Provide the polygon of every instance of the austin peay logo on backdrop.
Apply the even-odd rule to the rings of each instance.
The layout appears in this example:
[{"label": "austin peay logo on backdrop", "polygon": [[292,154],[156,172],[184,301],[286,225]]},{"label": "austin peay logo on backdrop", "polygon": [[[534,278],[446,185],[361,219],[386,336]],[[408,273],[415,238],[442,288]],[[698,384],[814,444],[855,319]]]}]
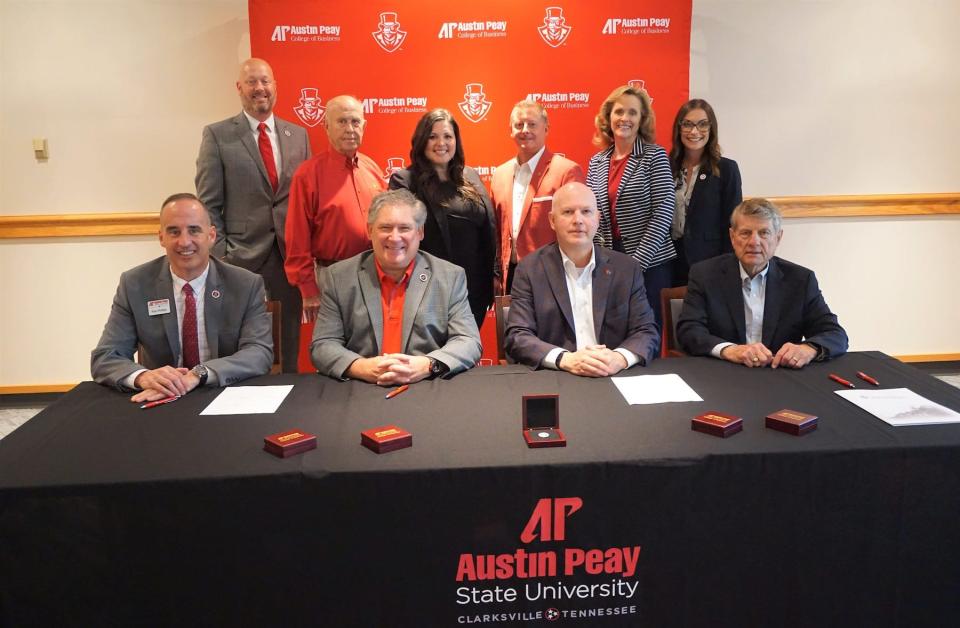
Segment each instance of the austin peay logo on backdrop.
[{"label": "austin peay logo on backdrop", "polygon": [[465,85],[464,100],[458,104],[458,108],[468,120],[475,123],[480,122],[488,113],[493,103],[487,100],[482,83],[469,83]]},{"label": "austin peay logo on backdrop", "polygon": [[[492,554],[460,554],[454,579],[461,584],[456,590],[456,604],[463,606],[516,602],[521,599],[531,602],[555,603],[566,600],[593,600],[610,605],[625,603],[637,594],[640,583],[635,580],[641,549],[640,545],[604,548],[582,548],[566,544],[571,518],[584,507],[581,497],[540,498],[519,536],[520,542],[525,545],[536,542],[555,548],[533,551],[521,546],[510,553]],[[470,608],[469,615],[461,615],[458,623],[474,623],[473,617],[499,617],[498,621],[521,621],[631,614],[638,613],[636,605],[584,609],[565,609],[553,607],[538,611],[525,612],[497,611],[484,607]],[[525,579],[523,586],[512,586],[504,581]],[[600,577],[600,581],[588,584],[582,581],[593,576]],[[571,583],[562,581],[563,577],[579,580]]]},{"label": "austin peay logo on backdrop", "polygon": [[403,157],[389,157],[387,160],[387,165],[382,176],[384,181],[388,182],[392,174],[405,168],[404,161],[405,161]]},{"label": "austin peay logo on backdrop", "polygon": [[572,29],[571,26],[566,25],[562,7],[548,7],[544,10],[546,14],[543,21],[543,26],[538,27],[538,31],[543,41],[552,47],[557,47],[565,43]]},{"label": "austin peay logo on backdrop", "polygon": [[299,25],[276,25],[271,36],[271,41],[276,42],[327,42],[340,41],[340,31],[341,27],[338,25],[320,25],[303,24]]},{"label": "austin peay logo on backdrop", "polygon": [[294,107],[293,111],[304,124],[311,128],[316,126],[324,120],[325,112],[325,107],[320,103],[322,102],[318,94],[319,90],[316,88],[309,87],[302,88],[298,106]]},{"label": "austin peay logo on backdrop", "polygon": [[621,17],[606,19],[603,27],[601,33],[605,35],[635,35],[666,34],[670,32],[669,27],[671,20],[669,17]]},{"label": "austin peay logo on backdrop", "polygon": [[590,99],[590,92],[584,92],[571,91],[567,92],[529,92],[524,99],[539,103],[545,109],[581,109],[589,107]]},{"label": "austin peay logo on backdrop", "polygon": [[396,12],[381,12],[379,17],[378,30],[370,33],[378,45],[386,52],[392,53],[398,50],[405,40],[407,36],[407,32],[400,29],[400,24],[398,20]]},{"label": "austin peay logo on backdrop", "polygon": [[452,22],[443,22],[438,33],[438,39],[469,39],[492,38],[501,38],[507,36],[507,20],[487,20],[485,21]]}]

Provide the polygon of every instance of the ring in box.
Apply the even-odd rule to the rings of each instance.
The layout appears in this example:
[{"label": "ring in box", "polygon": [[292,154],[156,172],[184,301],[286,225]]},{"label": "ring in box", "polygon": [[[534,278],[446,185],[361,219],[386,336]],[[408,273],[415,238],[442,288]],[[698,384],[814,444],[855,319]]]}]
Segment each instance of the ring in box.
[{"label": "ring in box", "polygon": [[566,440],[563,433],[559,428],[559,396],[555,394],[546,394],[544,395],[524,395],[522,399],[523,413],[523,436],[529,448],[556,447],[566,447]]},{"label": "ring in box", "polygon": [[739,432],[743,429],[743,422],[741,417],[714,411],[709,411],[695,417],[692,421],[691,426],[693,430],[724,438]]},{"label": "ring in box", "polygon": [[368,430],[361,432],[361,444],[371,450],[377,453],[387,453],[396,450],[412,446],[412,434],[405,430],[394,425],[389,425]]},{"label": "ring in box", "polygon": [[784,409],[766,416],[766,427],[791,434],[797,436],[801,436],[810,432],[816,429],[818,425],[818,417],[816,416],[788,409]]},{"label": "ring in box", "polygon": [[264,450],[279,457],[285,458],[297,454],[317,448],[317,440],[315,435],[309,434],[301,430],[295,429],[265,437],[264,440]]}]

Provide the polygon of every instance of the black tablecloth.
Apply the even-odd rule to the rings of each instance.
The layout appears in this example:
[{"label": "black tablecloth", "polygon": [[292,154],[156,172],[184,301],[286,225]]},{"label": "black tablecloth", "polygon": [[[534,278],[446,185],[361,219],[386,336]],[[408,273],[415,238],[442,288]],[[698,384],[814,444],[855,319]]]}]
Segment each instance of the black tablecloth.
[{"label": "black tablecloth", "polygon": [[[296,384],[274,415],[198,416],[219,391],[199,390],[172,404],[141,411],[122,394],[86,382],[0,442],[0,625],[447,626],[462,624],[537,624],[556,611],[556,625],[663,626],[944,626],[960,615],[960,425],[893,428],[833,394],[832,371],[865,386],[853,374],[865,370],[887,387],[905,387],[954,409],[960,409],[960,391],[879,353],[856,353],[800,371],[749,369],[710,359],[667,359],[625,375],[679,373],[705,401],[629,407],[611,382],[514,367],[478,368],[447,381],[420,382],[390,401],[378,387],[311,376],[264,376],[246,385]],[[528,449],[520,434],[521,396],[534,393],[560,393],[560,425],[569,440],[566,448]],[[394,423],[414,433],[414,447],[379,456],[360,446],[360,430]],[[293,428],[317,434],[317,450],[282,460],[262,451],[263,436]],[[799,438],[764,428],[764,415],[786,407],[820,416],[818,430]],[[726,440],[691,431],[690,418],[708,409],[744,416],[744,431]],[[599,574],[569,566],[578,550],[600,550]],[[488,555],[501,572],[473,582],[466,577]],[[540,519],[533,540],[520,538],[534,513],[555,512],[562,516]],[[640,547],[634,574],[617,559]],[[504,590],[516,590],[517,600],[503,601]]]}]

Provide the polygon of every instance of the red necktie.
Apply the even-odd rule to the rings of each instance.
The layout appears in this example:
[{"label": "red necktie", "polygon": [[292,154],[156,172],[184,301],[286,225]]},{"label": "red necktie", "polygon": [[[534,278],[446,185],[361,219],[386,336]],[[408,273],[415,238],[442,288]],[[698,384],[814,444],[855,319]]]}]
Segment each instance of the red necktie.
[{"label": "red necktie", "polygon": [[196,303],[193,290],[189,283],[186,283],[182,290],[185,297],[185,304],[182,325],[182,342],[183,366],[189,370],[200,363],[197,323]]},{"label": "red necktie", "polygon": [[277,171],[270,139],[267,133],[267,127],[265,123],[261,122],[258,127],[259,132],[258,141],[259,149],[274,192],[276,192],[279,184]]}]

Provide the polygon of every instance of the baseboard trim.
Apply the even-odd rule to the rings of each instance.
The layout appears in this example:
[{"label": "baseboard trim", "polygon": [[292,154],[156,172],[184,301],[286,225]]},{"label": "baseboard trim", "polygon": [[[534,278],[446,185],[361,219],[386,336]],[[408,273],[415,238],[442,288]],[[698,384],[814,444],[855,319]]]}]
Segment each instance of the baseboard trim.
[{"label": "baseboard trim", "polygon": [[947,354],[921,354],[899,355],[891,356],[903,362],[908,363],[937,362],[941,362],[960,361],[960,353],[951,353]]}]

